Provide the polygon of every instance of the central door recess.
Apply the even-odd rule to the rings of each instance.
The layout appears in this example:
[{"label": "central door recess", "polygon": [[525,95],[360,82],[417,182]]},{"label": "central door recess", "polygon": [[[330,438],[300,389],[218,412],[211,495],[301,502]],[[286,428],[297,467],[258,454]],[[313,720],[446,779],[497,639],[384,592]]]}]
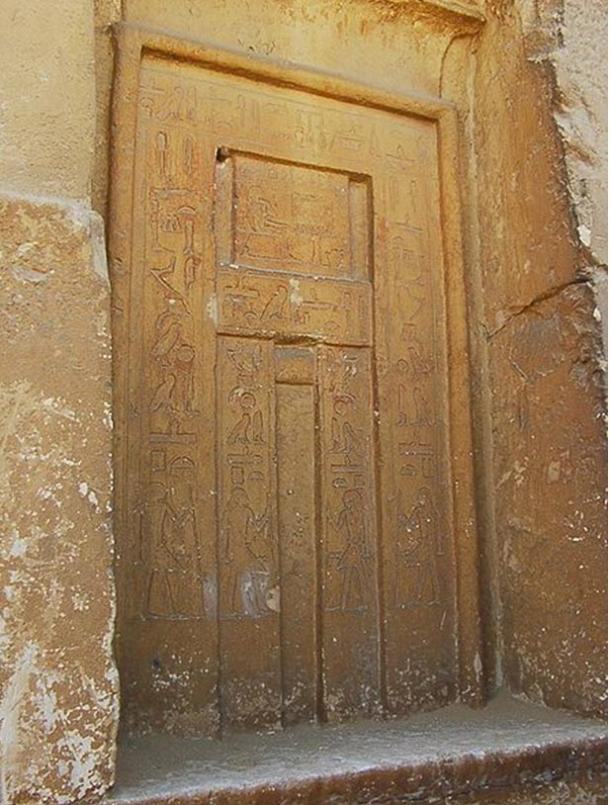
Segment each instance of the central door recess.
[{"label": "central door recess", "polygon": [[132,267],[126,312],[128,369],[120,479],[124,513],[120,532],[118,648],[126,719],[131,726],[216,735],[220,726],[260,727],[307,720],[406,712],[453,700],[457,689],[454,534],[451,519],[443,289],[436,131],[434,123],[148,56],[140,72],[133,191]]}]

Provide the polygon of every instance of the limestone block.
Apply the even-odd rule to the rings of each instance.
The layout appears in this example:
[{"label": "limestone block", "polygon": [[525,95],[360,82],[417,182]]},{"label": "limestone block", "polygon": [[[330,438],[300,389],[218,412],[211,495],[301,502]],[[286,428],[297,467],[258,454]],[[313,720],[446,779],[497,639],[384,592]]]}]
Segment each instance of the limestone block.
[{"label": "limestone block", "polygon": [[0,203],[0,302],[3,355],[0,364],[0,419],[2,426],[0,461],[0,516],[2,523],[0,562],[1,615],[0,620],[0,799],[4,802],[70,802],[102,791],[112,782],[115,732],[118,718],[118,679],[112,656],[114,604],[111,570],[112,540],[110,523],[111,457],[109,294],[101,221],[88,210],[76,205],[65,206],[4,196]]}]

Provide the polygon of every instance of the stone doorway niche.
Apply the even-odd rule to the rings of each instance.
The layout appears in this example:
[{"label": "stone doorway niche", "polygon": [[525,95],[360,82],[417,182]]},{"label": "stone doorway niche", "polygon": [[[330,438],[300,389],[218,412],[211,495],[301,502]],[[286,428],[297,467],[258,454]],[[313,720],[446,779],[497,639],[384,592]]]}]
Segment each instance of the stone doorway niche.
[{"label": "stone doorway niche", "polygon": [[[475,499],[486,519],[483,471],[473,466],[473,453],[489,449],[487,430],[471,423],[486,419],[485,404],[471,395],[470,336],[478,370],[485,360],[466,320],[469,305],[478,322],[471,226],[463,250],[460,223],[461,170],[456,106],[435,97],[416,97],[369,87],[365,82],[323,72],[324,54],[309,30],[305,48],[312,70],[252,55],[187,41],[128,23],[117,26],[110,245],[113,270],[116,518],[118,611],[116,645],[121,677],[123,735],[118,747],[117,782],[108,803],[306,802],[372,802],[482,794],[481,801],[533,802],[540,781],[589,778],[601,791],[606,741],[602,725],[499,695],[488,701],[496,660],[492,548],[477,541]],[[471,5],[424,0],[403,6],[416,17],[425,6],[438,30],[477,30],[483,19]],[[176,12],[175,30],[187,31],[194,3],[152,15],[160,27]],[[439,67],[431,47],[423,74]],[[472,102],[460,83],[460,111]],[[146,17],[141,5],[131,0],[128,11]],[[227,24],[218,5],[213,25]]]},{"label": "stone doorway niche", "polygon": [[389,94],[337,78],[199,46],[125,26],[120,29],[116,88],[111,243],[114,278],[118,653],[125,726],[214,737],[235,726],[253,730],[305,721],[407,713],[482,697],[466,312],[455,163],[456,123],[453,107]]}]

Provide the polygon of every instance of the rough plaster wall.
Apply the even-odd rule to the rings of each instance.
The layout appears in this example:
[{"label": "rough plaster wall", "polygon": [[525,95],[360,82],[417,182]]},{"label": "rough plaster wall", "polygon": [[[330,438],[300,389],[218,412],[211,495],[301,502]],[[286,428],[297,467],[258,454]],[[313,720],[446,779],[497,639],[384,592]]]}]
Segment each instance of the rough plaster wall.
[{"label": "rough plaster wall", "polygon": [[92,168],[95,100],[92,90],[94,80],[92,10],[87,0],[60,0],[51,6],[43,0],[4,0],[0,5],[0,76],[0,182],[3,189],[15,192],[83,199],[89,197]]},{"label": "rough plaster wall", "polygon": [[598,0],[583,5],[582,0],[545,0],[521,0],[520,10],[530,60],[548,64],[552,69],[556,86],[554,113],[566,160],[567,183],[579,238],[588,259],[588,266],[602,319],[605,350],[607,356],[607,219],[607,4]]},{"label": "rough plaster wall", "polygon": [[26,801],[31,797],[64,803],[102,789],[111,776],[111,747],[116,719],[116,677],[111,657],[110,499],[108,485],[110,414],[107,398],[109,379],[108,289],[100,222],[86,208],[38,204],[6,197],[0,205],[0,223],[2,284],[0,297],[4,355],[0,394],[3,426],[1,464],[2,555],[0,581],[3,597],[1,628],[2,652],[2,766],[0,774],[3,802]]},{"label": "rough plaster wall", "polygon": [[115,730],[118,712],[118,682],[111,648],[114,599],[111,572],[112,543],[110,526],[111,458],[109,293],[102,222],[91,210],[90,197],[94,134],[93,12],[89,1],[55,3],[51,15],[46,0],[6,0],[1,4],[0,91],[0,328],[3,354],[0,363],[0,664],[0,802],[68,802],[103,791],[112,780]]},{"label": "rough plaster wall", "polygon": [[492,0],[487,4],[489,20],[478,44],[474,82],[478,231],[484,293],[481,326],[487,342],[490,372],[494,483],[493,500],[499,574],[501,627],[501,671],[509,687],[539,701],[600,715],[605,711],[605,441],[604,384],[598,307],[590,278],[591,252],[581,241],[569,191],[564,144],[557,127],[558,97],[553,65],[533,52],[533,38],[522,35],[520,5]]}]

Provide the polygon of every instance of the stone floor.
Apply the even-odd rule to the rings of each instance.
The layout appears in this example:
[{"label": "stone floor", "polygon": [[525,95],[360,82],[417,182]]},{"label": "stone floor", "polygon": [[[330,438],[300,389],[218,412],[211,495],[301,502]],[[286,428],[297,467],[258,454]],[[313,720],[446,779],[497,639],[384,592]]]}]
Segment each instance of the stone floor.
[{"label": "stone floor", "polygon": [[271,734],[233,734],[220,741],[176,738],[153,735],[123,740],[119,746],[117,783],[107,801],[108,805],[179,803],[295,803],[489,802],[515,803],[605,803],[606,725],[501,695],[482,710],[474,711],[458,705],[404,719],[320,726],[304,725]]}]

